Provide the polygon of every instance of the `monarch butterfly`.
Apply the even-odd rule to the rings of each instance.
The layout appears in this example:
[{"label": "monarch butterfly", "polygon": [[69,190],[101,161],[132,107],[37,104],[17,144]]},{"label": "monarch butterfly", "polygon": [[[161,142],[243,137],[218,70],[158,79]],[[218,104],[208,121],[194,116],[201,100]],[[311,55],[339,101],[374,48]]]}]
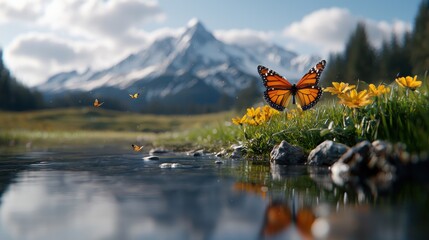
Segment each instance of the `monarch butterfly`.
[{"label": "monarch butterfly", "polygon": [[99,107],[105,102],[101,102],[101,104],[98,99],[95,99],[94,104],[93,102],[94,107]]},{"label": "monarch butterfly", "polygon": [[284,110],[292,97],[292,104],[296,104],[296,99],[301,106],[302,110],[307,110],[314,106],[319,100],[322,94],[322,90],[321,87],[317,86],[318,82],[326,64],[326,60],[322,60],[312,68],[299,80],[297,84],[292,84],[285,78],[274,71],[263,66],[259,65],[257,69],[259,74],[263,80],[266,90],[263,95],[265,99],[271,107],[280,111]]},{"label": "monarch butterfly", "polygon": [[129,94],[129,96],[133,99],[134,99],[138,98],[139,94],[140,93],[137,93],[133,94]]},{"label": "monarch butterfly", "polygon": [[143,146],[140,146],[132,144],[133,145],[131,145],[134,151],[138,152],[142,150],[143,148]]}]

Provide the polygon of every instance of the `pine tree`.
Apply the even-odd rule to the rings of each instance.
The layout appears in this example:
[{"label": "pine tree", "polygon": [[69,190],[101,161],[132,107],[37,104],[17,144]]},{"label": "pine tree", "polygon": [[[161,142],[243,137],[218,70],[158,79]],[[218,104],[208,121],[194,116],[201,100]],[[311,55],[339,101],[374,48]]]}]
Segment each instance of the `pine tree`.
[{"label": "pine tree", "polygon": [[364,24],[359,23],[356,28],[355,32],[351,36],[346,46],[345,53],[345,73],[344,77],[345,82],[355,82],[358,80],[362,80],[368,83],[375,82],[378,69],[376,65],[376,58],[375,51],[369,42],[366,32]]},{"label": "pine tree", "polygon": [[429,69],[429,0],[423,0],[420,5],[417,16],[416,16],[412,38],[411,56],[411,60],[413,68],[413,73],[420,75],[427,73]]},{"label": "pine tree", "polygon": [[321,82],[323,83],[327,83],[324,85],[330,85],[332,81],[333,82],[344,82],[344,72],[345,74],[344,67],[344,57],[340,54],[331,54],[328,59],[327,65],[327,69],[325,71],[322,75],[322,79]]},{"label": "pine tree", "polygon": [[405,33],[402,42],[401,42],[396,35],[392,35],[390,41],[384,41],[380,50],[379,55],[379,61],[380,67],[378,75],[379,80],[388,83],[392,82],[397,76],[402,76],[411,75],[412,69],[410,55],[410,33]]},{"label": "pine tree", "polygon": [[19,111],[40,108],[43,104],[43,99],[41,94],[36,91],[33,91],[19,83],[16,80],[11,74],[3,63],[2,52],[0,48],[0,109],[7,110],[14,110]]}]

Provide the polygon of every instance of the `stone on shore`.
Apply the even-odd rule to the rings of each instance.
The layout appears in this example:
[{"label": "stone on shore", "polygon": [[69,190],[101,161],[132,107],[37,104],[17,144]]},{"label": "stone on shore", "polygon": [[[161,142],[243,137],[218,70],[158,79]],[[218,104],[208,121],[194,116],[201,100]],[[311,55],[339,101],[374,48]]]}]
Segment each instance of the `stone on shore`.
[{"label": "stone on shore", "polygon": [[275,146],[272,150],[270,154],[270,163],[272,164],[287,165],[295,165],[304,164],[306,160],[306,156],[304,151],[301,147],[295,146],[294,146],[283,140],[280,144]]},{"label": "stone on shore", "polygon": [[325,166],[330,166],[340,159],[339,158],[350,148],[347,145],[331,141],[332,140],[326,140],[320,144],[314,149],[311,151],[308,157],[307,162],[308,165]]},{"label": "stone on shore", "polygon": [[237,159],[242,157],[243,156],[243,152],[244,148],[243,145],[240,145],[234,144],[230,147],[234,150],[233,151],[230,156],[230,158]]}]

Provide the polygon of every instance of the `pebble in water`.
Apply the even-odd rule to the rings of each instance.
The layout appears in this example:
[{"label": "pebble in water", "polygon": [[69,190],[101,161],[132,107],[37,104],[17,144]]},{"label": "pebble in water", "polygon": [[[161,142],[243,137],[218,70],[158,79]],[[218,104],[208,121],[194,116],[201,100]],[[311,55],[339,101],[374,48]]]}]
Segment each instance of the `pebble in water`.
[{"label": "pebble in water", "polygon": [[171,165],[173,164],[169,163],[163,163],[158,166],[161,168],[171,168]]},{"label": "pebble in water", "polygon": [[148,156],[141,158],[145,161],[154,161],[159,160],[159,157],[157,156]]},{"label": "pebble in water", "polygon": [[161,168],[167,169],[180,168],[180,169],[187,168],[193,168],[193,166],[189,165],[185,165],[178,163],[163,163],[158,166]]}]

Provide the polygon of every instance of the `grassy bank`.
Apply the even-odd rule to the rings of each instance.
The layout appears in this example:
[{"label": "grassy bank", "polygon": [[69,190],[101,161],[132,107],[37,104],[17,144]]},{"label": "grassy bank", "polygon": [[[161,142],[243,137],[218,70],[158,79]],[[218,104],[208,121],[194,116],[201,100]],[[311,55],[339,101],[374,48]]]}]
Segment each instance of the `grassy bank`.
[{"label": "grassy bank", "polygon": [[340,84],[325,89],[327,96],[331,92],[333,96],[330,100],[320,103],[313,109],[306,111],[302,111],[298,108],[283,112],[272,111],[268,106],[247,109],[246,113],[233,119],[230,126],[220,125],[214,129],[199,129],[187,136],[189,140],[200,140],[207,145],[228,146],[233,143],[242,143],[250,155],[267,156],[272,148],[281,141],[285,140],[292,144],[300,146],[309,151],[325,140],[333,140],[351,146],[363,140],[373,141],[377,139],[387,140],[395,143],[401,142],[407,145],[407,149],[413,152],[429,151],[429,95],[427,77],[421,81],[404,78],[402,84],[395,82],[390,85],[369,86],[362,82],[355,85]]}]

